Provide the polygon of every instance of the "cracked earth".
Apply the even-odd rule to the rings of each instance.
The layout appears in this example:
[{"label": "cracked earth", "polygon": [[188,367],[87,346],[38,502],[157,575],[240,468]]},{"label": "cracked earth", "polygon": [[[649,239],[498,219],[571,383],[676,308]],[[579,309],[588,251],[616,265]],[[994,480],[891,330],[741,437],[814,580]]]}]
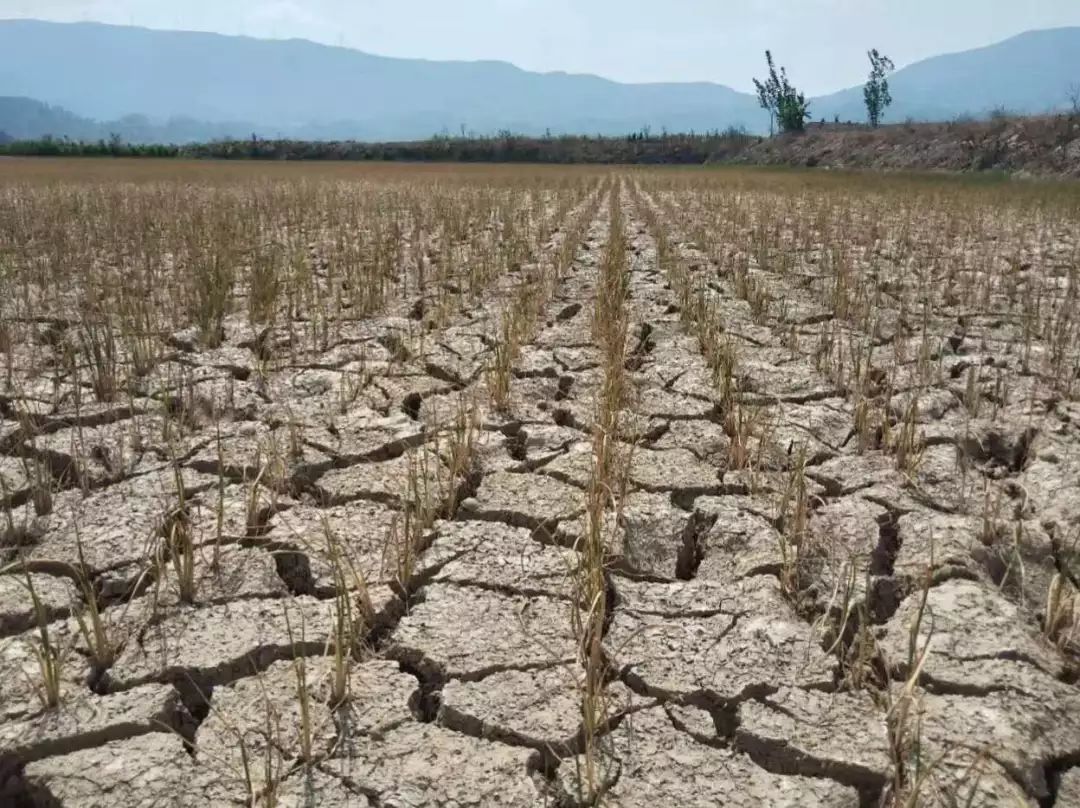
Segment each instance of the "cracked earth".
[{"label": "cracked earth", "polygon": [[[868,210],[836,206],[827,190],[693,184],[672,174],[638,172],[581,177],[527,193],[510,185],[504,201],[451,237],[449,221],[410,212],[387,291],[359,313],[321,322],[310,301],[285,303],[269,325],[244,314],[255,291],[241,281],[212,341],[193,327],[164,333],[152,366],[131,374],[122,394],[104,396],[88,330],[72,311],[8,312],[0,406],[0,803],[16,806],[346,805],[351,806],[1037,806],[1080,807],[1080,372],[1076,343],[1077,231],[1035,208],[1010,216],[989,209],[949,231],[917,219],[943,215],[917,190]],[[596,509],[597,450],[612,373],[626,380],[610,442],[622,463]],[[625,333],[616,354],[597,335],[596,312],[614,266]],[[354,293],[312,236],[307,283],[339,298]],[[592,537],[602,536],[601,591],[589,603],[580,583]],[[986,296],[976,308],[945,290],[948,264]],[[843,251],[832,242],[834,217],[860,233]],[[117,365],[136,364],[131,346],[117,344]],[[88,356],[81,370],[64,359],[69,345]],[[1038,307],[1035,326],[1009,312]],[[468,261],[494,263],[474,279]],[[454,202],[437,193],[414,207]]]}]

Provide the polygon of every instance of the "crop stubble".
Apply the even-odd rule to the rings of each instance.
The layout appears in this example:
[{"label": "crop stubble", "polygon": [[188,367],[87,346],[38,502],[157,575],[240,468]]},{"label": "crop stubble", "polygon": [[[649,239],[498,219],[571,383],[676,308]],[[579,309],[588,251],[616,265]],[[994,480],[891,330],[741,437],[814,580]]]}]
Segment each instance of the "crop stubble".
[{"label": "crop stubble", "polygon": [[485,805],[1075,805],[1080,757],[1080,317],[1080,193],[1071,185],[968,182],[949,178],[752,171],[8,162],[0,181],[0,794],[16,804]]}]

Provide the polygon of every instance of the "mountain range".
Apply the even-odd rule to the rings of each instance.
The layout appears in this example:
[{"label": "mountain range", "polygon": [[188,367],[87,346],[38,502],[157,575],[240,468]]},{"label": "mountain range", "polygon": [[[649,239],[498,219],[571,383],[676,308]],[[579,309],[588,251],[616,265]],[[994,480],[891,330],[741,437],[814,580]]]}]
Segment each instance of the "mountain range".
[{"label": "mountain range", "polygon": [[[756,133],[767,129],[767,118],[753,95],[708,82],[626,84],[591,75],[531,72],[497,61],[463,62],[392,58],[301,40],[276,40],[87,23],[55,23],[32,20],[0,20],[0,131],[18,139],[46,135],[95,138],[114,132],[128,140],[181,142],[233,136],[288,137],[326,139],[402,140],[465,132],[488,135],[505,129],[520,134],[562,133],[623,134],[638,130],[701,131],[740,127]],[[964,115],[980,116],[999,108],[1028,115],[1066,106],[1070,83],[1080,85],[1080,27],[1029,32],[984,48],[931,58],[903,68],[890,77],[895,102],[887,119],[942,120]],[[813,118],[861,120],[864,115],[860,86],[811,100]],[[747,66],[748,74],[760,73],[760,65]]]}]

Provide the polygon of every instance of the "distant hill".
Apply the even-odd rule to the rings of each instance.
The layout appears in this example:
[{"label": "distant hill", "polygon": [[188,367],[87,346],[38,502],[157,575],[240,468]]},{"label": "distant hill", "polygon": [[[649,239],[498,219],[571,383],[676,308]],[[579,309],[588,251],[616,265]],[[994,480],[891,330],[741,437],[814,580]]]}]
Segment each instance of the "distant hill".
[{"label": "distant hill", "polygon": [[481,134],[506,129],[524,133],[562,132],[623,133],[640,129],[700,130],[735,125],[758,129],[766,119],[752,97],[715,83],[625,85],[595,76],[528,72],[503,62],[444,62],[390,58],[298,40],[274,41],[200,33],[161,31],[87,23],[62,24],[23,20],[0,21],[0,95],[34,98],[88,118],[110,121],[135,112],[161,122],[178,116],[205,121],[242,121],[266,137],[278,134],[377,139],[425,138],[440,132],[458,133],[462,126]]},{"label": "distant hill", "polygon": [[[273,40],[84,23],[53,23],[30,20],[0,20],[0,129],[17,138],[45,135],[100,138],[115,132],[128,140],[186,142],[227,136],[323,139],[402,140],[471,132],[622,134],[643,129],[699,132],[741,126],[755,133],[767,130],[767,119],[752,95],[711,83],[624,84],[589,75],[529,72],[500,61],[458,62],[390,58],[299,40]],[[1040,113],[1065,104],[1069,82],[1080,83],[1080,27],[1030,32],[985,48],[924,60],[896,72],[891,79],[895,101],[886,119],[948,120],[963,115],[983,115],[1000,106],[1019,113]],[[812,100],[812,118],[863,120],[861,87]],[[760,72],[760,65],[747,65],[747,76]]]},{"label": "distant hill", "polygon": [[12,139],[26,139],[35,138],[47,133],[61,133],[73,138],[91,139],[99,137],[100,130],[95,122],[75,115],[61,108],[51,106],[29,98],[7,97],[0,97],[0,132]]},{"label": "distant hill", "polygon": [[248,124],[207,122],[188,118],[175,117],[159,123],[141,115],[127,115],[111,121],[98,121],[76,115],[59,106],[52,106],[30,98],[0,96],[0,143],[5,142],[4,135],[9,140],[27,140],[48,136],[88,141],[107,140],[115,136],[127,142],[140,143],[179,143],[214,140],[253,131]]},{"label": "distant hill", "polygon": [[[990,46],[926,59],[896,72],[889,79],[894,102],[885,115],[888,121],[898,122],[910,118],[919,121],[945,121],[964,115],[982,117],[997,109],[1004,109],[1014,114],[1037,115],[1067,107],[1070,84],[1080,87],[1080,27],[1027,32]],[[862,87],[857,87],[815,99],[811,106],[812,117],[858,121],[865,120]]]}]

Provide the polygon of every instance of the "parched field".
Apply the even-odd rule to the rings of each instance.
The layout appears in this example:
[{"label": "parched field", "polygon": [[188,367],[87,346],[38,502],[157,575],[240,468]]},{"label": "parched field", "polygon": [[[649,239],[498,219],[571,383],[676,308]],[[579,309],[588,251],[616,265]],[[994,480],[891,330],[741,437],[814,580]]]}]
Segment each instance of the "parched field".
[{"label": "parched field", "polygon": [[624,806],[906,806],[1080,807],[1080,185],[745,170],[0,161],[0,804],[7,806]]}]

